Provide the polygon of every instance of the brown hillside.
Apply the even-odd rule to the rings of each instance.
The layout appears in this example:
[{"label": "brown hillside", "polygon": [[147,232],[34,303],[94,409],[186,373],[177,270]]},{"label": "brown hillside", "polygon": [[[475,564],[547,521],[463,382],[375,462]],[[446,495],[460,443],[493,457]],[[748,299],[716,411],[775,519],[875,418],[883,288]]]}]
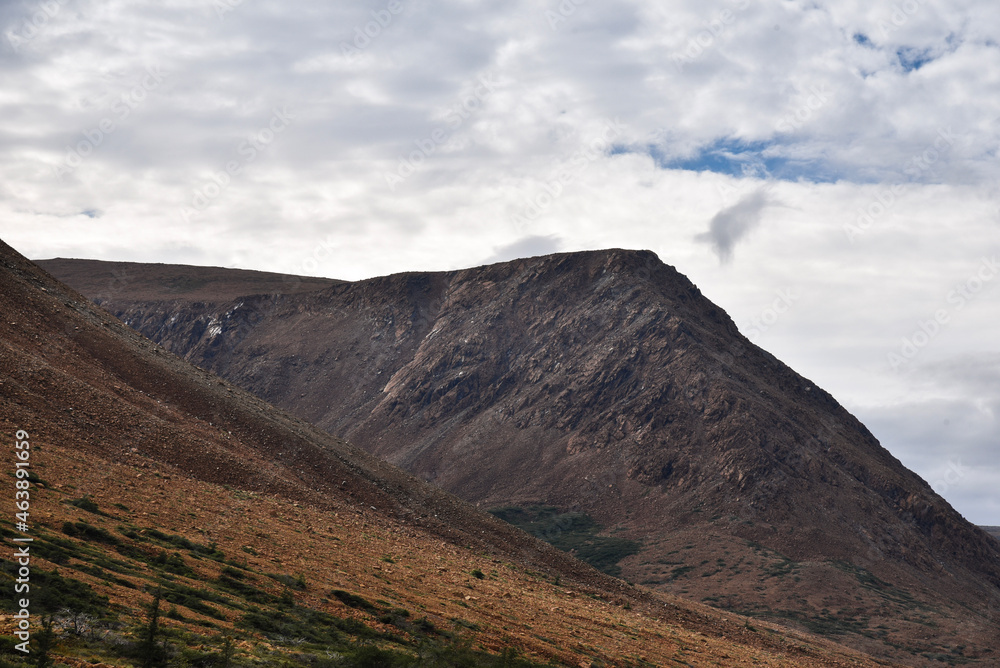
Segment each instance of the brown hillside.
[{"label": "brown hillside", "polygon": [[[197,297],[150,298],[145,268],[128,266],[137,287],[134,297],[127,282],[101,302],[124,321],[179,355],[483,508],[545,504],[594,517],[608,535],[639,541],[642,551],[619,564],[628,580],[711,603],[716,606],[801,625],[875,654],[919,665],[941,660],[995,662],[992,652],[1000,643],[994,616],[1000,604],[1000,555],[995,541],[963,519],[921,479],[907,469],[827,393],[745,340],[725,313],[705,298],[686,278],[648,252],[613,250],[533,258],[456,272],[398,275],[307,290],[261,292],[250,286],[237,298],[229,287],[214,299],[207,279]],[[112,266],[69,274],[74,261],[52,261],[43,265],[92,294]],[[192,280],[202,281],[202,270],[183,269]]]},{"label": "brown hillside", "polygon": [[[316,428],[175,357],[129,329],[0,243],[0,428],[10,443],[19,429],[30,433],[34,481],[29,534],[36,537],[32,575],[59,570],[62,577],[88,584],[127,619],[150,598],[148,587],[157,582],[175,593],[219,585],[227,567],[247,582],[260,604],[282,606],[256,619],[259,625],[314,610],[357,620],[371,629],[404,629],[378,636],[407,650],[406,638],[418,631],[384,611],[419,611],[425,628],[455,629],[486,649],[518,647],[531,656],[572,666],[641,664],[819,666],[876,665],[858,654],[817,639],[767,626],[752,627],[742,618],[623,584]],[[239,588],[197,604],[185,598],[166,625],[177,628],[237,629],[242,654],[285,652],[285,661],[305,661],[304,645],[292,637],[244,631],[253,608],[233,601]],[[301,587],[281,594],[265,573],[290,578],[302,574]],[[66,642],[74,661],[87,660],[95,645]],[[163,562],[153,560],[155,541],[181,551]],[[333,589],[360,597],[345,607]],[[356,600],[382,608],[379,616],[358,608]]]}]

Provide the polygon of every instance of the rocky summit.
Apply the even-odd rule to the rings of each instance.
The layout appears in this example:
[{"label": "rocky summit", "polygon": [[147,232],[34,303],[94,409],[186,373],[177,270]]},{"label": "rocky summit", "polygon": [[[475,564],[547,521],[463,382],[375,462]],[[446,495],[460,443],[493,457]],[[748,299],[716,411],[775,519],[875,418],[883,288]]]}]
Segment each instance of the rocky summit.
[{"label": "rocky summit", "polygon": [[825,639],[628,584],[609,576],[482,511],[166,352],[0,242],[0,431],[27,466],[21,515],[0,518],[0,533],[19,547],[0,557],[0,579],[11,592],[19,579],[26,603],[6,596],[0,621],[0,656],[5,666],[27,663],[15,643],[28,642],[31,662],[73,666],[169,665],[292,666],[469,666],[502,668],[749,665],[872,668],[885,664]]},{"label": "rocky summit", "polygon": [[209,268],[50,259],[39,264],[166,349],[266,400],[560,546],[633,583],[826,635],[871,654],[917,666],[968,662],[994,666],[1000,659],[1000,543],[967,521],[879,444],[876,438],[829,394],[744,338],[729,317],[682,275],[647,251],[610,250],[544,256],[452,272],[400,274],[351,283]]}]

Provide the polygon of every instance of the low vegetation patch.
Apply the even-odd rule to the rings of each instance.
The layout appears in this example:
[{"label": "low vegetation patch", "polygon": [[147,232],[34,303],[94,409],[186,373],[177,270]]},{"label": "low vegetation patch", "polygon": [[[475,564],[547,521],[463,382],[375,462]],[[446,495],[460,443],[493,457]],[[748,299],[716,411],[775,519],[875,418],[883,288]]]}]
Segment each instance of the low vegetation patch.
[{"label": "low vegetation patch", "polygon": [[[107,618],[111,613],[111,608],[107,597],[98,594],[86,583],[53,571],[44,570],[36,566],[31,571],[30,579],[32,611],[36,614],[53,614],[63,610],[89,615],[95,618]],[[6,591],[13,591],[17,570],[17,563],[0,558],[0,584]],[[15,612],[15,596],[7,596],[2,599],[3,610],[10,612]]]},{"label": "low vegetation patch", "polygon": [[84,497],[67,501],[71,505],[93,514],[101,514],[97,503],[88,496],[84,496]]},{"label": "low vegetation patch", "polygon": [[893,586],[877,577],[865,569],[843,561],[831,561],[830,564],[839,570],[854,576],[862,587],[876,594],[887,601],[895,603],[909,610],[921,609],[928,610],[929,608],[918,601],[910,592]]},{"label": "low vegetation patch", "polygon": [[617,577],[621,574],[620,561],[626,557],[638,553],[641,547],[640,543],[632,540],[598,535],[602,529],[588,514],[576,512],[565,513],[552,506],[536,505],[524,507],[510,506],[489,510],[491,514],[545,541],[557,548],[570,553],[579,559],[610,575]]},{"label": "low vegetation patch", "polygon": [[62,523],[62,531],[67,535],[73,537],[78,537],[86,541],[103,543],[114,546],[120,543],[119,539],[114,536],[103,528],[97,527],[84,522],[67,522]]},{"label": "low vegetation patch", "polygon": [[331,595],[349,607],[372,612],[376,611],[376,607],[371,603],[362,597],[342,590],[334,590]]}]

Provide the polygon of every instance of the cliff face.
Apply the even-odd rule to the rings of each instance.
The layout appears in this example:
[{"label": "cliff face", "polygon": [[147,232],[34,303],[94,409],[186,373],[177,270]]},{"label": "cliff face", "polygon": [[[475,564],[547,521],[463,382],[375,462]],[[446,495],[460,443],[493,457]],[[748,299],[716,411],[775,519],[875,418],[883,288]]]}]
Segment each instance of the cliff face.
[{"label": "cliff face", "polygon": [[[208,658],[224,637],[233,637],[234,662],[259,661],[290,666],[327,665],[336,654],[350,665],[409,665],[412,656],[430,657],[435,665],[529,665],[510,656],[511,649],[527,654],[534,665],[666,665],[682,655],[687,665],[704,667],[735,663],[765,666],[870,667],[883,664],[831,642],[769,624],[747,628],[744,618],[625,584],[357,448],[164,351],[0,243],[0,433],[28,454],[30,509],[0,520],[6,538],[30,536],[30,613],[34,619],[50,611],[79,624],[85,643],[66,631],[51,650],[55,663],[107,665],[134,662],[139,639],[127,629],[147,614],[154,590],[170,603],[168,631],[156,639],[167,656],[199,646]],[[167,276],[166,296],[197,294],[205,285],[247,275],[211,276]],[[11,588],[26,564],[11,553],[0,559],[0,578]],[[271,285],[272,276],[250,276],[252,286]],[[180,310],[172,326],[188,328]],[[507,653],[503,660],[471,648]],[[175,271],[156,265],[153,277]],[[7,614],[5,633],[18,628]]]},{"label": "cliff face", "polygon": [[[683,276],[648,252],[614,250],[540,257],[448,273],[404,274],[352,283],[309,283],[275,277],[238,289],[235,275],[216,298],[206,269],[160,267],[155,279],[142,264],[121,267],[131,278],[115,290],[99,294],[112,266],[53,261],[41,265],[93,297],[125,322],[178,354],[482,507],[546,504],[591,515],[612,534],[640,541],[642,551],[621,561],[624,578],[728,607],[798,622],[886,656],[952,652],[957,645],[987,647],[997,639],[992,620],[1000,599],[998,543],[970,524],[878,444],[877,440],[828,394],[743,338],[730,319]],[[196,293],[156,294],[155,286],[181,279],[199,281]]]}]

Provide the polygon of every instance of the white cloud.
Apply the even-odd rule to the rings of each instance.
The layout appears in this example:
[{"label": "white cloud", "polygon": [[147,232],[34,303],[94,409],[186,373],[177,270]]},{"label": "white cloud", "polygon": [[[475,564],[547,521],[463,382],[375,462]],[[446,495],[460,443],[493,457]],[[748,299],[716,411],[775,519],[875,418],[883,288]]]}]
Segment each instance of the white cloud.
[{"label": "white cloud", "polygon": [[559,252],[562,244],[558,238],[551,236],[529,236],[497,249],[493,255],[483,260],[483,264],[497,263],[520,258],[540,256]]},{"label": "white cloud", "polygon": [[[729,311],[745,332],[783,289],[798,295],[790,309],[760,334],[759,342],[871,420],[877,436],[924,477],[940,476],[946,461],[908,431],[908,416],[951,415],[952,422],[975,419],[976,429],[941,432],[972,463],[990,448],[976,398],[989,390],[970,382],[936,396],[920,370],[961,357],[993,355],[1000,286],[989,285],[901,370],[890,369],[886,356],[947,302],[948,291],[971,274],[984,254],[1000,251],[1000,174],[996,157],[1000,142],[999,15],[986,0],[963,0],[943,6],[918,3],[696,1],[584,3],[562,14],[556,0],[472,3],[413,0],[326,3],[226,0],[222,5],[204,0],[55,2],[58,12],[35,20],[42,3],[0,3],[0,236],[30,257],[69,256],[225,265],[356,278],[405,270],[450,269],[520,253],[605,247],[653,248]],[[978,521],[1000,523],[979,508],[999,509],[1000,472],[983,464],[945,495]],[[248,161],[240,148],[284,106],[295,111],[294,121]],[[236,159],[242,167],[204,208],[186,220],[180,212]],[[572,165],[579,165],[538,215],[518,224],[518,215]],[[710,246],[694,240],[715,222],[715,249],[723,253],[739,240],[732,262],[719,266]],[[611,122],[622,128],[591,160],[576,162]],[[768,173],[775,207],[753,194]],[[407,178],[391,190],[385,175],[398,172],[408,162]],[[88,152],[72,170],[55,174],[74,152]],[[977,378],[975,364],[954,370],[962,378]],[[151,68],[163,73],[162,81],[144,87]],[[917,8],[893,17],[894,6]],[[109,119],[114,129],[94,134]]]},{"label": "white cloud", "polygon": [[766,208],[774,205],[766,191],[760,188],[741,198],[738,202],[716,214],[709,223],[709,231],[696,236],[695,240],[709,243],[722,262],[730,262],[736,244],[760,224]]}]

